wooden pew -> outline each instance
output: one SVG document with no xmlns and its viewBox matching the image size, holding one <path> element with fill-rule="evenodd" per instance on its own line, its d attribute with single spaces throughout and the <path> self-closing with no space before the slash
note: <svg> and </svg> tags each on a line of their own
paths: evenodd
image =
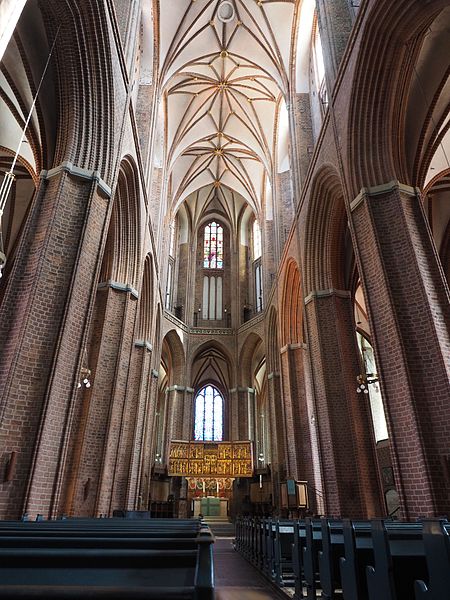
<svg viewBox="0 0 450 600">
<path fill-rule="evenodd" d="M 371 523 L 372 531 L 372 538 L 375 566 L 367 566 L 366 571 L 369 600 L 378 600 L 382 598 L 386 600 L 410 600 L 414 593 L 414 579 L 428 579 L 422 535 L 422 524 L 393 524 L 388 530 L 384 521 L 376 520 Z"/>
<path fill-rule="evenodd" d="M 209 600 L 214 597 L 212 546 L 214 540 L 209 529 L 197 521 L 181 522 L 178 530 L 175 524 L 168 529 L 146 521 L 132 523 L 114 519 L 80 520 L 76 522 L 50 521 L 35 523 L 0 523 L 0 598 L 84 598 L 117 598 L 133 600 L 137 598 L 162 598 L 173 599 L 190 598 Z"/>
<path fill-rule="evenodd" d="M 339 560 L 344 554 L 344 542 L 341 523 L 338 524 L 336 532 L 336 525 L 332 528 L 329 519 L 321 518 L 321 535 L 322 549 L 318 551 L 318 560 L 320 577 L 321 597 L 325 600 L 336 600 L 342 597 L 342 587 L 339 566 Z"/>
<path fill-rule="evenodd" d="M 293 585 L 294 577 L 292 555 L 292 547 L 294 540 L 294 527 L 292 522 L 278 521 L 275 522 L 275 534 L 273 542 L 274 550 L 274 565 L 275 583 L 281 587 L 286 586 Z"/>
<path fill-rule="evenodd" d="M 295 600 L 306 598 L 314 600 L 319 590 L 323 599 L 368 600 L 412 600 L 414 593 L 414 580 L 422 578 L 422 582 L 415 585 L 417 600 L 444 598 L 442 590 L 449 589 L 450 567 L 450 554 L 448 533 L 450 526 L 449 522 L 441 522 L 441 526 L 418 523 L 402 523 L 394 521 L 381 521 L 315 520 L 307 519 L 303 521 L 269 521 L 259 525 L 260 537 L 247 538 L 248 545 L 256 555 L 254 563 L 263 573 L 281 586 L 289 582 L 289 568 L 294 571 Z M 283 539 L 293 541 L 290 561 Z M 422 537 L 428 539 L 426 551 Z M 432 595 L 433 585 L 437 591 Z M 429 565 L 434 564 L 434 571 Z"/>
<path fill-rule="evenodd" d="M 448 529 L 449 523 L 445 520 L 437 520 L 423 522 L 423 538 L 429 577 L 428 584 L 419 579 L 415 583 L 415 596 L 416 600 L 450 600 L 450 538 Z"/>
<path fill-rule="evenodd" d="M 340 558 L 341 585 L 345 593 L 345 600 L 356 600 L 368 598 L 367 583 L 365 571 L 365 566 L 373 562 L 373 549 L 370 537 L 365 544 L 361 534 L 361 528 L 358 543 L 358 550 L 356 543 L 355 524 L 346 518 L 343 522 L 344 557 Z"/>
</svg>

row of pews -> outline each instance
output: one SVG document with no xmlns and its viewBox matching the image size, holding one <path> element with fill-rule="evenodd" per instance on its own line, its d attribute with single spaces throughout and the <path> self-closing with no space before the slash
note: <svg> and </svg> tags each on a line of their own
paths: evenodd
<svg viewBox="0 0 450 600">
<path fill-rule="evenodd" d="M 239 518 L 236 524 L 235 548 L 267 577 L 280 587 L 295 587 L 294 600 L 306 599 L 315 600 L 319 597 L 326 600 L 338 599 L 351 600 L 450 600 L 450 523 L 445 520 L 432 520 L 414 523 L 385 520 L 361 521 L 318 519 L 307 519 L 298 521 L 245 518 Z"/>
<path fill-rule="evenodd" d="M 184 520 L 165 519 L 151 520 L 111 518 L 96 519 L 73 519 L 31 522 L 0 521 L 0 598 L 29 600 L 39 598 L 62 600 L 80 598 L 118 600 L 152 599 L 179 600 L 210 600 L 214 598 L 214 583 L 212 546 L 214 539 L 208 527 L 198 519 Z"/>
</svg>

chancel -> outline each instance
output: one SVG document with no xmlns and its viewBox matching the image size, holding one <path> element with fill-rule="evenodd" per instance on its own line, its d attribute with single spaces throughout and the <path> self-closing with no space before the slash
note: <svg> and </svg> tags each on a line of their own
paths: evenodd
<svg viewBox="0 0 450 600">
<path fill-rule="evenodd" d="M 296 598 L 403 599 L 443 598 L 449 589 L 450 433 L 450 7 L 447 0 L 137 0 L 1 0 L 0 21 L 0 520 L 0 597 L 211 598 L 224 592 L 273 598 L 289 587 Z"/>
</svg>

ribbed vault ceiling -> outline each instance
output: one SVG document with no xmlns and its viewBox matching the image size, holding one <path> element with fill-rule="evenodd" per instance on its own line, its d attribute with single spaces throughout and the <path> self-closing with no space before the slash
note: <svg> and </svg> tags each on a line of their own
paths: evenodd
<svg viewBox="0 0 450 600">
<path fill-rule="evenodd" d="M 271 174 L 274 160 L 274 135 L 277 125 L 277 113 L 280 94 L 287 94 L 293 22 L 296 0 L 231 0 L 223 5 L 223 0 L 178 0 L 161 10 L 159 14 L 161 83 L 166 91 L 167 129 L 167 164 L 171 177 L 171 194 L 175 206 L 195 191 L 207 186 L 232 190 L 242 196 L 257 212 L 260 206 L 265 172 Z"/>
</svg>

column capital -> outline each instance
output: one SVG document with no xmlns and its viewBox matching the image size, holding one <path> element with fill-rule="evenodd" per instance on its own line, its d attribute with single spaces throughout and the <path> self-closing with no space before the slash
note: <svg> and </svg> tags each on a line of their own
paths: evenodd
<svg viewBox="0 0 450 600">
<path fill-rule="evenodd" d="M 303 350 L 307 348 L 307 344 L 301 342 L 299 343 L 294 343 L 288 344 L 284 346 L 280 349 L 280 354 L 283 354 L 291 350 L 296 350 L 301 349 Z"/>
<path fill-rule="evenodd" d="M 337 290 L 333 288 L 323 290 L 317 290 L 313 291 L 305 298 L 304 303 L 306 305 L 310 303 L 314 299 L 329 297 L 335 296 L 340 298 L 347 299 L 351 298 L 351 292 L 347 290 Z"/>
<path fill-rule="evenodd" d="M 397 190 L 404 195 L 412 197 L 420 197 L 420 192 L 419 188 L 415 188 L 405 184 L 400 183 L 397 179 L 377 186 L 363 187 L 357 197 L 350 203 L 350 210 L 353 212 L 368 196 L 373 197 L 387 194 Z"/>
<path fill-rule="evenodd" d="M 129 293 L 136 298 L 139 298 L 139 294 L 137 290 L 132 287 L 131 285 L 119 282 L 111 281 L 113 280 L 109 280 L 105 282 L 100 282 L 97 287 L 98 290 L 109 288 L 113 289 L 116 291 L 122 292 Z"/>
<path fill-rule="evenodd" d="M 174 391 L 181 392 L 187 391 L 192 393 L 194 390 L 191 388 L 190 388 L 176 384 L 174 384 L 174 385 L 167 388 L 167 391 L 170 392 Z"/>
<path fill-rule="evenodd" d="M 61 173 L 67 173 L 72 176 L 97 182 L 99 189 L 103 192 L 106 197 L 111 198 L 112 194 L 112 190 L 100 176 L 99 171 L 92 171 L 73 165 L 73 163 L 69 161 L 64 161 L 63 163 L 49 170 L 42 170 L 40 174 L 40 179 L 47 180 Z"/>
<path fill-rule="evenodd" d="M 144 348 L 145 348 L 150 352 L 154 351 L 153 350 L 153 347 L 150 341 L 146 340 L 138 340 L 136 341 L 135 342 L 135 347 Z"/>
</svg>

